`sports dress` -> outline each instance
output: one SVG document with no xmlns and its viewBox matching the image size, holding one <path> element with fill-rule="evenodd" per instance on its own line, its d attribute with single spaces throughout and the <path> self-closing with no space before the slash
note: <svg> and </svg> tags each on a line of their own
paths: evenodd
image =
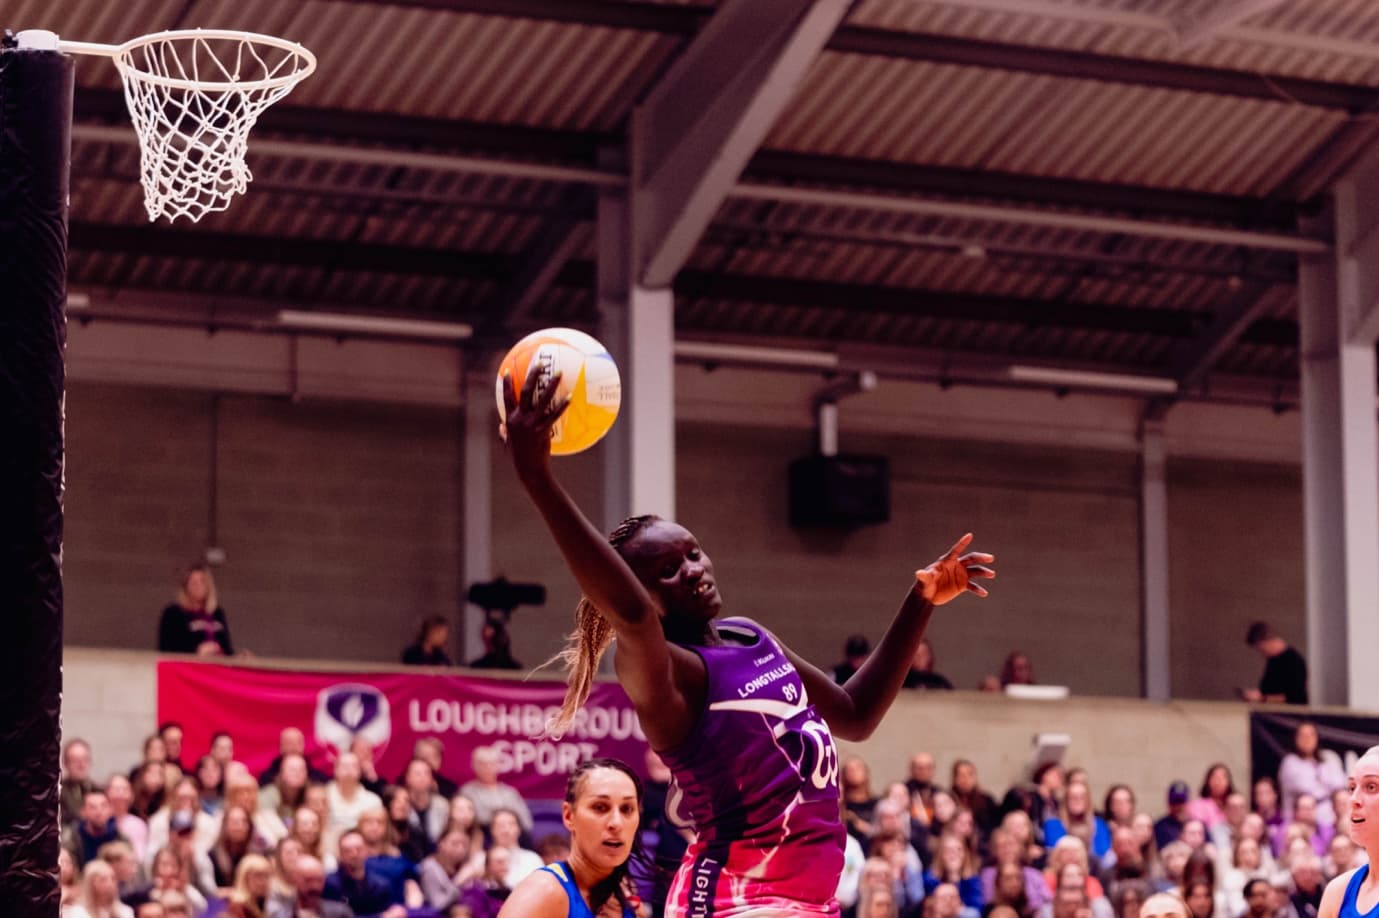
<svg viewBox="0 0 1379 918">
<path fill-rule="evenodd" d="M 1338 911 L 1338 918 L 1374 918 L 1379 915 L 1379 907 L 1372 908 L 1367 912 L 1361 912 L 1358 907 L 1357 899 L 1360 887 L 1372 866 L 1367 864 L 1357 869 L 1347 885 L 1343 899 Z"/>
<path fill-rule="evenodd" d="M 829 729 L 807 697 L 801 677 L 777 642 L 751 620 L 730 618 L 717 624 L 724 646 L 690 647 L 704 659 L 707 672 L 706 703 L 690 736 L 660 756 L 673 774 L 666 807 L 669 819 L 696 832 L 669 891 L 666 914 L 672 918 L 757 918 L 801 914 L 838 915 L 834 897 L 843 864 L 845 832 L 841 823 L 837 753 Z"/>
<path fill-rule="evenodd" d="M 585 901 L 576 884 L 567 862 L 561 861 L 544 866 L 538 869 L 554 876 L 564 889 L 569 900 L 568 918 L 596 918 Z M 623 910 L 623 918 L 635 918 L 635 911 L 628 905 Z"/>
</svg>

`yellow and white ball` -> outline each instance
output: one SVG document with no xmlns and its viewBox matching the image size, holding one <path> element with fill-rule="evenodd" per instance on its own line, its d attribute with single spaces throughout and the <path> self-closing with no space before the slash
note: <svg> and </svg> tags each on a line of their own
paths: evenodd
<svg viewBox="0 0 1379 918">
<path fill-rule="evenodd" d="M 500 365 L 497 378 L 497 404 L 500 418 L 506 420 L 502 379 L 509 374 L 519 397 L 532 362 L 537 362 L 541 379 L 546 381 L 558 371 L 561 375 L 557 395 L 569 398 L 569 405 L 552 430 L 551 451 L 553 455 L 569 455 L 588 449 L 601 439 L 613 425 L 620 407 L 621 387 L 618 368 L 605 347 L 590 335 L 570 328 L 548 328 L 529 334 L 510 349 Z"/>
</svg>

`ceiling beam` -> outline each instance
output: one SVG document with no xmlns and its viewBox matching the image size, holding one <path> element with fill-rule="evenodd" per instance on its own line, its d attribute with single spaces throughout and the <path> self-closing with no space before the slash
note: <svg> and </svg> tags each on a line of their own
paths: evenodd
<svg viewBox="0 0 1379 918">
<path fill-rule="evenodd" d="M 1179 40 L 1179 48 L 1185 50 L 1195 48 L 1222 37 L 1231 29 L 1254 17 L 1277 8 L 1284 0 L 1215 0 L 1207 5 L 1193 8 L 1190 13 L 1176 20 L 1174 24 Z"/>
<path fill-rule="evenodd" d="M 856 157 L 840 157 L 766 150 L 757 154 L 747 166 L 747 178 L 765 181 L 784 180 L 879 187 L 915 193 L 994 198 L 1032 204 L 1081 207 L 1104 210 L 1128 211 L 1141 216 L 1172 216 L 1292 230 L 1298 226 L 1299 206 L 1290 201 L 1031 175 L 972 168 L 910 164 Z"/>
<path fill-rule="evenodd" d="M 1210 322 L 1201 329 L 1196 339 L 1178 352 L 1166 369 L 1166 374 L 1178 381 L 1180 392 L 1203 383 L 1218 361 L 1255 326 L 1261 315 L 1273 300 L 1270 295 L 1275 288 L 1262 284 L 1246 283 L 1238 290 L 1232 302 L 1217 308 Z"/>
<path fill-rule="evenodd" d="M 832 309 L 858 313 L 883 313 L 952 320 L 1014 323 L 1037 327 L 1049 326 L 1195 339 L 1207 328 L 1220 308 L 1144 309 L 1109 304 L 963 294 L 912 288 L 866 285 L 685 270 L 675 279 L 676 296 L 685 300 L 706 299 Z M 69 246 L 74 253 L 95 252 L 138 254 L 143 257 L 201 258 L 209 262 L 235 261 L 512 282 L 523 265 L 521 258 L 499 254 L 482 254 L 369 243 L 335 243 L 172 228 L 74 222 L 69 229 Z M 1241 340 L 1284 347 L 1296 346 L 1296 324 L 1286 320 L 1257 320 L 1250 325 Z M 592 262 L 570 261 L 551 280 L 555 285 L 593 289 L 595 272 Z"/>
<path fill-rule="evenodd" d="M 722 0 L 712 17 L 631 116 L 631 240 L 634 278 L 649 290 L 666 287 L 690 256 L 700 237 L 831 36 L 848 11 L 851 0 Z"/>
<path fill-rule="evenodd" d="M 957 36 L 896 31 L 844 25 L 827 44 L 832 51 L 1016 71 L 1076 79 L 1149 86 L 1176 90 L 1293 102 L 1354 112 L 1363 110 L 1376 93 L 1367 87 L 1244 71 L 961 38 Z M 699 32 L 711 11 L 686 5 L 619 2 L 610 0 L 369 0 L 362 2 L 593 25 L 688 37 Z"/>
</svg>

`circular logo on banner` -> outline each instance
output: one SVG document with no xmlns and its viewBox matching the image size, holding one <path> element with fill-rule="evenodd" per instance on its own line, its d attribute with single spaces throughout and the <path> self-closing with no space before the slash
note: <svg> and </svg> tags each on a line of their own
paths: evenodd
<svg viewBox="0 0 1379 918">
<path fill-rule="evenodd" d="M 386 746 L 391 734 L 390 706 L 387 697 L 378 689 L 369 685 L 350 683 L 331 685 L 318 694 L 314 724 L 315 738 L 320 744 L 333 746 L 341 752 L 348 751 L 356 736 L 364 738 L 379 752 Z"/>
</svg>

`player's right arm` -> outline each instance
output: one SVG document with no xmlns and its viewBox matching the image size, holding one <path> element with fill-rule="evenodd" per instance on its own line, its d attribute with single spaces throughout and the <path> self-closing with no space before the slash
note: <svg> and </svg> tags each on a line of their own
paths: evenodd
<svg viewBox="0 0 1379 918">
<path fill-rule="evenodd" d="M 674 721 L 679 713 L 692 717 L 682 689 L 677 674 L 687 665 L 667 642 L 662 629 L 659 606 L 626 563 L 586 517 L 554 477 L 550 465 L 550 432 L 567 404 L 556 397 L 558 375 L 543 387 L 538 385 L 538 367 L 534 362 L 518 397 L 510 376 L 502 379 L 506 413 L 505 436 L 519 480 L 540 513 L 584 595 L 595 604 L 614 629 L 621 649 L 618 668 L 620 680 L 639 711 L 653 705 L 662 717 Z"/>
</svg>

